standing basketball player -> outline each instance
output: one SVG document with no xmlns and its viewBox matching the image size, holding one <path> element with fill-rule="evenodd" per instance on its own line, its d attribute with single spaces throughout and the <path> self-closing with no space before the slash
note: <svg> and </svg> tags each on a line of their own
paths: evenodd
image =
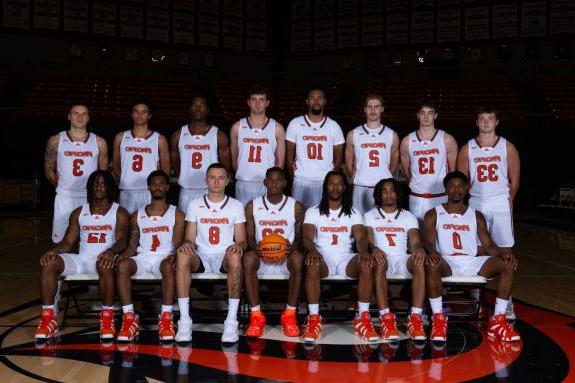
<svg viewBox="0 0 575 383">
<path fill-rule="evenodd" d="M 339 171 L 329 171 L 326 176 L 323 185 L 323 191 L 320 203 L 306 211 L 303 228 L 303 244 L 307 252 L 305 286 L 309 312 L 304 331 L 303 338 L 304 342 L 315 342 L 321 337 L 323 326 L 323 319 L 319 314 L 319 304 L 321 289 L 321 279 L 333 275 L 339 275 L 351 278 L 358 278 L 358 314 L 354 321 L 354 333 L 364 340 L 373 341 L 378 340 L 378 333 L 374 330 L 369 313 L 370 298 L 373 287 L 372 269 L 373 259 L 368 250 L 368 241 L 361 214 L 352 209 L 352 199 L 344 174 Z M 359 254 L 355 254 L 352 249 L 354 241 Z"/>
<path fill-rule="evenodd" d="M 349 132 L 346 139 L 345 162 L 350 180 L 354 185 L 353 194 L 353 208 L 362 214 L 374 207 L 373 189 L 378 180 L 392 178 L 399 162 L 399 137 L 396 132 L 381 123 L 384 107 L 383 98 L 377 94 L 371 94 L 366 97 L 364 109 L 366 117 L 366 123 L 359 126 Z"/>
<path fill-rule="evenodd" d="M 496 300 L 494 314 L 489 320 L 487 335 L 506 341 L 515 341 L 520 339 L 520 335 L 507 323 L 505 314 L 513 283 L 514 275 L 518 262 L 511 252 L 505 252 L 493 242 L 488 230 L 486 221 L 482 213 L 466 205 L 463 200 L 467 192 L 467 177 L 461 172 L 455 171 L 448 174 L 443 180 L 448 199 L 447 203 L 439 205 L 427 212 L 424 221 L 424 236 L 427 253 L 426 264 L 426 281 L 430 304 L 433 312 L 433 321 L 430 339 L 434 341 L 445 341 L 447 336 L 447 319 L 442 312 L 442 277 L 452 276 L 481 276 L 489 279 L 497 277 Z M 477 256 L 477 236 L 489 256 Z"/>
<path fill-rule="evenodd" d="M 179 176 L 180 193 L 178 206 L 181 211 L 185 212 L 190 201 L 207 193 L 207 188 L 205 177 L 207 167 L 213 163 L 221 162 L 230 170 L 230 151 L 229 142 L 226 134 L 215 126 L 208 123 L 206 119 L 210 112 L 207 100 L 204 96 L 195 96 L 192 100 L 189 110 L 189 122 L 173 133 L 171 137 L 171 163 L 174 170 Z"/>
<path fill-rule="evenodd" d="M 133 123 L 133 128 L 116 135 L 114 141 L 113 166 L 115 178 L 119 180 L 120 194 L 120 203 L 130 214 L 149 204 L 151 199 L 146 183 L 148 175 L 153 171 L 159 169 L 163 170 L 166 174 L 170 174 L 170 161 L 168 143 L 166 138 L 158 133 L 149 129 L 149 122 L 152 116 L 150 106 L 147 101 L 139 100 L 133 103 L 131 115 Z"/>
<path fill-rule="evenodd" d="M 184 234 L 185 218 L 184 213 L 174 206 L 167 203 L 166 198 L 169 187 L 169 176 L 161 170 L 151 172 L 147 180 L 148 188 L 152 198 L 152 202 L 131 215 L 130 220 L 130 240 L 127 248 L 118 258 L 117 262 L 116 281 L 123 311 L 122 327 L 117 336 L 118 341 L 131 341 L 139 334 L 139 318 L 134 312 L 131 290 L 132 291 L 131 277 L 135 275 L 151 274 L 162 277 L 162 308 L 158 324 L 159 340 L 164 341 L 173 340 L 175 335 L 173 325 L 172 312 L 175 290 L 175 250 L 181 244 Z"/>
<path fill-rule="evenodd" d="M 281 323 L 284 335 L 292 337 L 299 336 L 299 328 L 297 324 L 296 309 L 299 298 L 302 274 L 303 256 L 299 250 L 301 243 L 301 234 L 304 210 L 300 202 L 282 194 L 287 182 L 283 169 L 276 166 L 267 170 L 264 182 L 267 191 L 265 196 L 258 197 L 246 205 L 246 231 L 249 251 L 244 254 L 243 261 L 246 293 L 251 307 L 251 313 L 250 322 L 246 332 L 247 337 L 259 337 L 263 335 L 266 319 L 260 308 L 258 274 L 289 274 L 287 306 L 281 317 Z M 259 256 L 257 248 L 258 244 L 268 234 L 279 234 L 288 240 L 290 245 L 286 260 L 280 264 L 273 264 L 267 263 Z"/>
<path fill-rule="evenodd" d="M 447 173 L 455 169 L 457 154 L 457 143 L 453 137 L 445 132 L 435 128 L 435 121 L 438 115 L 435 102 L 431 100 L 423 100 L 418 107 L 417 118 L 419 122 L 419 129 L 403 138 L 400 148 L 401 164 L 404 173 L 409 182 L 410 192 L 409 209 L 421 223 L 426 212 L 433 207 L 446 201 L 445 190 L 441 182 Z"/>
<path fill-rule="evenodd" d="M 227 280 L 229 299 L 229 305 L 227 317 L 224 323 L 222 342 L 227 343 L 233 343 L 239 340 L 237 315 L 241 294 L 242 278 L 243 274 L 242 265 L 242 256 L 247 247 L 245 228 L 245 219 L 244 206 L 237 200 L 225 195 L 225 189 L 230 181 L 229 172 L 222 163 L 214 163 L 208 167 L 206 175 L 206 182 L 208 186 L 208 193 L 201 198 L 196 199 L 190 202 L 186 216 L 187 225 L 185 231 L 185 240 L 177 250 L 176 279 L 177 294 L 180 311 L 176 341 L 181 342 L 189 342 L 191 338 L 191 330 L 192 322 L 189 312 L 189 291 L 191 283 L 191 273 L 201 272 L 212 273 L 227 273 Z"/>
<path fill-rule="evenodd" d="M 59 277 L 77 274 L 99 274 L 99 287 L 103 303 L 102 310 L 100 314 L 100 339 L 113 339 L 115 334 L 113 305 L 114 301 L 114 274 L 115 256 L 126 248 L 127 242 L 129 217 L 125 209 L 114 202 L 114 195 L 115 181 L 109 172 L 97 169 L 89 177 L 87 181 L 87 203 L 76 209 L 71 213 L 67 230 L 63 240 L 52 249 L 47 251 L 40 259 L 41 270 L 40 283 L 41 288 L 42 310 L 41 319 L 35 334 L 35 339 L 46 339 L 51 338 L 57 334 L 58 330 L 55 313 L 54 301 L 57 289 L 57 282 Z M 79 254 L 67 253 L 72 250 L 79 239 Z"/>
<path fill-rule="evenodd" d="M 375 291 L 376 299 L 381 318 L 381 332 L 384 340 L 399 340 L 399 333 L 396 326 L 395 316 L 390 311 L 388 304 L 388 292 L 387 277 L 394 275 L 404 275 L 412 277 L 412 302 L 407 327 L 410 338 L 414 340 L 425 340 L 426 336 L 424 331 L 421 317 L 425 295 L 425 272 L 424 267 L 425 253 L 420 239 L 418 222 L 414 215 L 408 211 L 401 209 L 398 196 L 400 188 L 397 182 L 392 178 L 380 180 L 375 187 L 373 195 L 375 202 L 375 207 L 364 215 L 364 219 L 375 265 Z M 408 244 L 412 253 L 408 255 Z"/>
<path fill-rule="evenodd" d="M 69 131 L 63 131 L 49 138 L 45 152 L 45 175 L 49 182 L 56 187 L 56 194 L 54 202 L 54 210 L 52 234 L 52 242 L 59 243 L 63 238 L 67 228 L 71 211 L 86 203 L 86 182 L 90 174 L 97 169 L 106 170 L 108 166 L 108 151 L 106 141 L 92 133 L 87 131 L 87 125 L 89 121 L 89 109 L 84 105 L 78 104 L 72 106 L 68 114 L 68 119 L 70 123 Z"/>
<path fill-rule="evenodd" d="M 236 184 L 236 198 L 244 205 L 259 196 L 264 195 L 266 191 L 263 181 L 266 170 L 271 167 L 283 168 L 285 159 L 285 132 L 283 126 L 273 119 L 266 116 L 266 110 L 270 102 L 269 91 L 263 87 L 256 85 L 249 89 L 247 103 L 250 110 L 249 116 L 233 124 L 230 133 L 232 165 L 235 172 Z"/>
<path fill-rule="evenodd" d="M 332 170 L 340 170 L 342 164 L 345 140 L 340 126 L 332 119 L 324 115 L 324 110 L 326 103 L 326 94 L 324 90 L 319 88 L 311 88 L 307 95 L 306 104 L 308 108 L 307 114 L 295 118 L 289 123 L 286 134 L 286 165 L 288 170 L 294 177 L 292 195 L 295 199 L 301 202 L 306 209 L 319 203 L 322 197 L 322 183 L 327 173 Z"/>
</svg>

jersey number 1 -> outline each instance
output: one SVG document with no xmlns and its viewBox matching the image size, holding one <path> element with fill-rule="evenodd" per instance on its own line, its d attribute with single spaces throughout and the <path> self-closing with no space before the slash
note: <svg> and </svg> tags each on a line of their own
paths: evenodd
<svg viewBox="0 0 575 383">
<path fill-rule="evenodd" d="M 460 235 L 456 232 L 453 232 L 453 245 L 454 249 L 460 250 L 463 249 Z"/>
</svg>

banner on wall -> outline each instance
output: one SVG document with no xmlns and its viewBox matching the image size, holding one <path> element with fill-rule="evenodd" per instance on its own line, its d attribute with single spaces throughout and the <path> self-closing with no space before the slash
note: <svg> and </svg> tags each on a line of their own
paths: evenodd
<svg viewBox="0 0 575 383">
<path fill-rule="evenodd" d="M 72 31 L 77 32 L 88 33 L 89 11 L 88 4 L 87 0 L 64 0 L 63 23 L 63 27 L 64 31 Z"/>
<path fill-rule="evenodd" d="M 223 18 L 222 23 L 222 47 L 234 49 L 239 50 L 243 49 L 244 39 L 244 26 L 243 19 L 231 18 Z"/>
<path fill-rule="evenodd" d="M 465 10 L 465 40 L 469 41 L 474 40 L 489 39 L 489 7 L 476 7 L 474 8 L 469 8 Z"/>
<path fill-rule="evenodd" d="M 377 0 L 362 0 L 362 12 L 363 14 L 367 14 L 382 13 L 384 9 L 383 6 L 383 1 Z"/>
<path fill-rule="evenodd" d="M 219 0 L 198 0 L 198 11 L 201 13 L 219 15 L 220 11 L 220 4 Z"/>
<path fill-rule="evenodd" d="M 332 17 L 328 19 L 321 19 L 315 20 L 314 47 L 315 51 L 327 50 L 331 50 L 335 48 L 335 21 Z"/>
<path fill-rule="evenodd" d="M 246 26 L 246 50 L 258 51 L 263 52 L 267 50 L 267 26 L 265 22 L 255 21 L 249 21 Z"/>
<path fill-rule="evenodd" d="M 407 9 L 408 1 L 402 0 L 387 0 L 386 3 L 386 11 L 389 12 L 406 11 Z"/>
<path fill-rule="evenodd" d="M 165 9 L 159 8 L 148 8 L 147 15 L 147 39 L 165 42 L 169 42 L 169 11 Z"/>
<path fill-rule="evenodd" d="M 30 29 L 30 21 L 29 17 L 30 11 L 30 5 L 28 0 L 3 0 L 3 26 L 24 29 Z"/>
<path fill-rule="evenodd" d="M 409 18 L 407 13 L 400 13 L 398 14 L 387 14 L 386 21 L 386 38 L 385 40 L 387 45 L 406 44 L 408 43 L 408 22 Z"/>
<path fill-rule="evenodd" d="M 358 17 L 347 17 L 338 19 L 337 38 L 337 44 L 338 48 L 354 48 L 358 46 Z"/>
<path fill-rule="evenodd" d="M 379 46 L 383 44 L 383 14 L 375 14 L 373 15 L 363 15 L 362 20 L 361 45 L 364 46 Z"/>
<path fill-rule="evenodd" d="M 114 3 L 110 3 L 94 1 L 92 8 L 92 32 L 95 34 L 99 34 L 111 36 L 116 36 L 117 18 L 117 5 Z"/>
<path fill-rule="evenodd" d="M 203 46 L 220 47 L 220 26 L 219 17 L 215 16 L 207 15 L 198 15 L 198 28 L 199 32 L 198 37 L 198 43 Z"/>
<path fill-rule="evenodd" d="M 411 8 L 413 9 L 428 8 L 432 8 L 434 5 L 434 0 L 412 0 L 411 3 Z"/>
<path fill-rule="evenodd" d="M 338 16 L 356 16 L 357 14 L 358 7 L 357 0 L 338 0 Z M 318 14 L 316 10 L 316 18 Z"/>
<path fill-rule="evenodd" d="M 60 30 L 60 4 L 59 0 L 35 0 L 34 5 L 34 28 L 38 28 L 54 30 Z"/>
<path fill-rule="evenodd" d="M 551 0 L 550 5 L 550 34 L 569 33 L 575 33 L 575 3 L 571 0 Z"/>
<path fill-rule="evenodd" d="M 424 43 L 433 43 L 435 38 L 435 15 L 433 11 L 422 11 L 418 12 L 413 12 L 411 20 L 411 43 L 415 44 Z"/>
<path fill-rule="evenodd" d="M 518 31 L 518 9 L 517 4 L 507 4 L 505 5 L 497 5 L 493 6 L 492 11 L 493 22 L 492 31 L 493 38 L 517 37 Z"/>
<path fill-rule="evenodd" d="M 300 20 L 296 22 L 292 22 L 291 29 L 291 52 L 300 52 L 307 51 L 311 50 L 311 22 L 308 20 Z"/>
<path fill-rule="evenodd" d="M 522 3 L 521 7 L 522 9 L 521 36 L 524 37 L 528 37 L 545 36 L 547 33 L 547 6 L 546 2 L 536 2 L 534 3 Z"/>
<path fill-rule="evenodd" d="M 247 17 L 252 18 L 263 18 L 267 17 L 267 9 L 266 0 L 247 0 Z"/>
<path fill-rule="evenodd" d="M 311 2 L 307 0 L 291 0 L 292 8 L 292 20 L 296 20 L 307 19 L 311 17 Z"/>
<path fill-rule="evenodd" d="M 441 10 L 437 12 L 437 27 L 436 36 L 437 42 L 455 42 L 460 41 L 461 37 L 461 11 L 458 9 L 454 9 L 452 10 Z"/>
<path fill-rule="evenodd" d="M 438 0 L 438 7 L 456 7 L 460 6 L 461 2 L 460 0 Z"/>
<path fill-rule="evenodd" d="M 239 17 L 243 17 L 244 15 L 244 1 L 242 0 L 223 0 L 222 10 L 224 16 Z"/>
<path fill-rule="evenodd" d="M 185 11 L 194 12 L 195 10 L 195 3 L 194 1 L 186 0 L 173 0 L 173 9 L 176 11 L 180 10 L 181 11 Z"/>
<path fill-rule="evenodd" d="M 125 5 L 120 6 L 120 36 L 124 38 L 130 38 L 143 39 L 144 32 L 144 17 L 143 8 L 139 6 Z"/>
<path fill-rule="evenodd" d="M 194 43 L 194 28 L 195 22 L 193 13 L 174 11 L 172 14 L 173 41 L 173 43 L 179 43 L 193 45 Z"/>
</svg>

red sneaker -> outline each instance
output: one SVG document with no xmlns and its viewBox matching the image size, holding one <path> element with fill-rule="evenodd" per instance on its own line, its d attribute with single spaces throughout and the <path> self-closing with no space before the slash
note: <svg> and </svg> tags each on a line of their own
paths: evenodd
<svg viewBox="0 0 575 383">
<path fill-rule="evenodd" d="M 383 339 L 387 341 L 394 341 L 399 339 L 399 332 L 397 328 L 396 323 L 395 317 L 393 313 L 390 312 L 385 314 L 380 317 L 380 329 Z"/>
<path fill-rule="evenodd" d="M 264 332 L 266 321 L 264 314 L 260 310 L 251 312 L 249 325 L 246 331 L 246 336 L 251 337 L 261 337 Z"/>
<path fill-rule="evenodd" d="M 433 341 L 439 341 L 446 342 L 447 326 L 447 318 L 444 314 L 438 313 L 433 315 L 432 328 L 430 338 Z"/>
<path fill-rule="evenodd" d="M 113 339 L 115 335 L 115 324 L 114 311 L 109 309 L 101 310 L 100 315 L 100 339 Z"/>
<path fill-rule="evenodd" d="M 375 330 L 373 326 L 371 318 L 368 311 L 362 313 L 360 318 L 355 317 L 353 321 L 354 327 L 354 333 L 362 339 L 371 342 L 379 340 L 379 334 Z"/>
<path fill-rule="evenodd" d="M 118 332 L 117 339 L 119 341 L 132 342 L 139 333 L 139 317 L 132 312 L 128 312 L 123 314 L 122 321 L 122 325 L 120 331 Z"/>
<path fill-rule="evenodd" d="M 173 320 L 173 316 L 171 312 L 163 312 L 159 320 L 158 325 L 159 337 L 160 341 L 173 341 L 175 337 L 175 334 Z"/>
<path fill-rule="evenodd" d="M 58 332 L 58 327 L 54 311 L 53 309 L 42 309 L 40 321 L 34 335 L 35 339 L 49 339 L 54 337 Z"/>
<path fill-rule="evenodd" d="M 308 316 L 304 325 L 304 333 L 302 337 L 304 342 L 315 342 L 321 337 L 323 328 L 323 318 L 318 314 Z"/>
<path fill-rule="evenodd" d="M 420 314 L 412 314 L 409 318 L 407 327 L 408 329 L 408 333 L 411 339 L 420 341 L 422 340 L 426 340 L 426 335 L 423 326 L 422 319 Z"/>
<path fill-rule="evenodd" d="M 505 342 L 510 342 L 519 341 L 521 338 L 518 332 L 507 322 L 505 314 L 502 314 L 491 317 L 488 323 L 487 335 L 491 337 L 496 337 L 500 339 Z"/>
<path fill-rule="evenodd" d="M 281 316 L 281 324 L 284 334 L 289 337 L 298 337 L 300 334 L 300 330 L 297 322 L 297 318 L 295 310 L 289 310 L 285 309 Z"/>
</svg>

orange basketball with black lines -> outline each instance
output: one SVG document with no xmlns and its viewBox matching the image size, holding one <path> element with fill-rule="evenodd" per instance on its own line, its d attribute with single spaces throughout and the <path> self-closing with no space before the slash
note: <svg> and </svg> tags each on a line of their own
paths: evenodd
<svg viewBox="0 0 575 383">
<path fill-rule="evenodd" d="M 261 255 L 263 261 L 267 263 L 276 263 L 274 264 L 282 263 L 286 259 L 288 247 L 289 247 L 288 242 L 283 236 L 276 234 L 271 234 L 264 237 L 263 238 L 258 245 L 258 249 Z"/>
</svg>

